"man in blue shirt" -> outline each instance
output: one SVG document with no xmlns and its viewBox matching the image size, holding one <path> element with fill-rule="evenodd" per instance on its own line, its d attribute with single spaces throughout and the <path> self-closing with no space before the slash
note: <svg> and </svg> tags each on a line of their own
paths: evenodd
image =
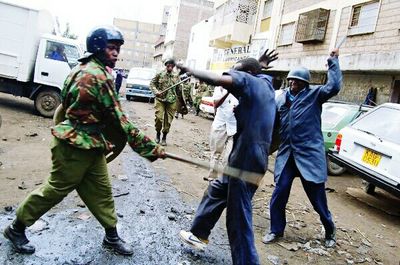
<svg viewBox="0 0 400 265">
<path fill-rule="evenodd" d="M 249 58 L 240 61 L 235 65 L 234 69 L 219 76 L 209 72 L 192 70 L 182 66 L 177 66 L 182 70 L 211 85 L 224 87 L 227 91 L 237 98 L 239 102 L 234 111 L 237 122 L 237 132 L 234 136 L 232 150 L 228 160 L 228 170 L 234 172 L 235 177 L 226 174 L 212 181 L 204 195 L 196 213 L 190 232 L 182 230 L 180 234 L 182 240 L 187 244 L 199 250 L 204 250 L 212 229 L 226 207 L 226 222 L 233 264 L 260 264 L 254 241 L 254 236 L 252 228 L 252 198 L 257 189 L 259 182 L 267 170 L 267 162 L 276 110 L 272 77 L 261 73 L 261 64 L 255 59 Z M 269 56 L 261 57 L 268 61 L 266 65 L 271 61 Z"/>
<path fill-rule="evenodd" d="M 325 187 L 325 183 L 327 179 L 327 169 L 323 137 L 321 130 L 321 118 L 322 104 L 338 93 L 342 84 L 342 75 L 339 65 L 338 57 L 339 53 L 338 49 L 333 49 L 328 60 L 328 80 L 325 85 L 315 86 L 310 86 L 310 72 L 305 68 L 301 67 L 290 71 L 288 75 L 289 85 L 276 99 L 277 109 L 277 116 L 279 123 L 279 129 L 280 143 L 275 165 L 274 179 L 276 186 L 270 202 L 270 215 L 271 219 L 270 230 L 263 238 L 263 243 L 271 243 L 283 236 L 286 223 L 285 210 L 294 177 L 299 176 L 305 191 L 314 209 L 320 216 L 321 221 L 325 229 L 325 247 L 332 247 L 336 245 L 335 226 L 328 208 Z"/>
</svg>

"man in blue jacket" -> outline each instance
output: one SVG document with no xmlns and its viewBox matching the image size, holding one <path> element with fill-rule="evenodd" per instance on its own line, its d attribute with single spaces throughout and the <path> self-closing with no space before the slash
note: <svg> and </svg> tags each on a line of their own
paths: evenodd
<svg viewBox="0 0 400 265">
<path fill-rule="evenodd" d="M 254 241 L 254 236 L 252 228 L 252 198 L 257 189 L 259 182 L 267 170 L 267 163 L 276 109 L 271 76 L 261 74 L 261 64 L 255 59 L 249 58 L 240 61 L 235 65 L 234 69 L 220 76 L 209 72 L 192 70 L 182 66 L 177 66 L 183 70 L 211 85 L 223 87 L 240 101 L 234 111 L 237 122 L 237 132 L 234 136 L 232 150 L 228 160 L 228 168 L 233 172 L 235 177 L 226 174 L 210 182 L 208 189 L 205 193 L 196 213 L 190 232 L 182 230 L 180 234 L 181 238 L 186 244 L 199 250 L 204 250 L 208 242 L 208 238 L 212 229 L 226 207 L 226 222 L 229 241 L 231 249 L 232 263 L 236 265 L 241 264 L 260 264 Z"/>
<path fill-rule="evenodd" d="M 274 176 L 276 186 L 270 202 L 270 215 L 271 219 L 270 230 L 263 238 L 263 243 L 271 243 L 283 236 L 286 223 L 285 210 L 294 177 L 299 176 L 305 191 L 315 211 L 320 215 L 320 219 L 325 229 L 325 247 L 333 247 L 336 243 L 335 228 L 330 211 L 328 210 L 325 186 L 327 179 L 327 169 L 323 137 L 321 130 L 321 118 L 322 104 L 332 97 L 338 94 L 342 83 L 342 75 L 339 65 L 338 57 L 339 53 L 338 49 L 333 49 L 328 60 L 328 80 L 325 85 L 315 86 L 310 86 L 310 72 L 305 68 L 301 67 L 290 71 L 288 75 L 289 87 L 276 99 L 279 128 L 280 144 L 276 160 Z"/>
</svg>

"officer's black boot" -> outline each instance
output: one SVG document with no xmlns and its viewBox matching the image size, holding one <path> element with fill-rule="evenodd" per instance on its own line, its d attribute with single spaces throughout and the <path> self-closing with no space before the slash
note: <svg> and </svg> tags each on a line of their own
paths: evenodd
<svg viewBox="0 0 400 265">
<path fill-rule="evenodd" d="M 166 146 L 167 145 L 166 141 L 167 133 L 163 133 L 163 138 L 162 136 L 161 144 L 162 146 Z"/>
<path fill-rule="evenodd" d="M 5 229 L 3 233 L 5 237 L 6 238 L 10 240 L 13 245 L 14 249 L 18 252 L 24 254 L 31 254 L 35 252 L 35 247 L 29 244 L 29 241 L 26 236 L 25 233 L 26 226 L 21 222 L 17 219 L 15 219 L 13 223 L 5 228 Z"/>
<path fill-rule="evenodd" d="M 156 143 L 160 143 L 160 140 L 161 134 L 158 130 L 156 136 Z"/>
<path fill-rule="evenodd" d="M 112 250 L 118 254 L 125 255 L 132 255 L 133 251 L 132 247 L 128 245 L 125 241 L 121 239 L 118 235 L 116 228 L 108 228 L 110 229 L 105 229 L 106 233 L 106 234 L 103 240 L 103 247 Z"/>
</svg>

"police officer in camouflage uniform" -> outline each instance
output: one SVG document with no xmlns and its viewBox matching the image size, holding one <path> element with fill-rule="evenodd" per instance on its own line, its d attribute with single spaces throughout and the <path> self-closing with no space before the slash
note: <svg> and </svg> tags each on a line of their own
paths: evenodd
<svg viewBox="0 0 400 265">
<path fill-rule="evenodd" d="M 197 86 L 196 93 L 193 105 L 194 105 L 196 112 L 196 116 L 198 116 L 200 111 L 200 106 L 202 97 L 204 96 L 208 96 L 209 94 L 209 89 L 207 84 L 201 81 L 200 81 Z"/>
<path fill-rule="evenodd" d="M 180 85 L 174 87 L 164 92 L 162 91 L 173 85 L 178 83 L 180 80 L 178 75 L 173 72 L 175 66 L 175 62 L 172 58 L 165 61 L 165 70 L 157 74 L 152 80 L 150 84 L 150 88 L 155 95 L 155 118 L 156 140 L 158 144 L 160 142 L 161 130 L 163 134 L 161 142 L 161 145 L 166 146 L 166 138 L 176 111 L 176 107 L 177 95 L 180 94 Z"/>
<path fill-rule="evenodd" d="M 111 143 L 104 138 L 103 131 L 106 126 L 112 126 L 126 135 L 129 144 L 135 152 L 152 161 L 158 158 L 165 158 L 165 152 L 162 147 L 147 137 L 132 123 L 127 118 L 122 109 L 115 90 L 112 76 L 105 67 L 114 67 L 122 44 L 124 40 L 120 31 L 114 27 L 105 26 L 92 29 L 87 38 L 87 52 L 84 57 L 80 59 L 80 64 L 73 69 L 65 81 L 61 94 L 63 107 L 65 111 L 65 120 L 52 128 L 51 132 L 54 137 L 51 149 L 52 155 L 52 169 L 49 178 L 43 186 L 32 192 L 28 196 L 19 206 L 16 212 L 16 219 L 4 231 L 4 236 L 10 240 L 17 252 L 29 254 L 34 253 L 35 249 L 29 242 L 25 234 L 25 228 L 31 225 L 72 191 L 76 190 L 83 201 L 91 212 L 105 229 L 105 236 L 103 242 L 103 246 L 123 255 L 132 255 L 134 250 L 119 237 L 116 229 L 117 219 L 110 180 L 108 176 L 106 160 L 104 152 L 111 148 Z"/>
</svg>

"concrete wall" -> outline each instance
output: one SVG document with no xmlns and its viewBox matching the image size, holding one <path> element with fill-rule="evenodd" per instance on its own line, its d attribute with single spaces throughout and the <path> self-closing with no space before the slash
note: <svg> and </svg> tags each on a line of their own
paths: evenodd
<svg viewBox="0 0 400 265">
<path fill-rule="evenodd" d="M 180 59 L 185 60 L 187 56 L 188 48 L 189 44 L 191 27 L 197 23 L 203 20 L 207 19 L 212 16 L 213 12 L 212 3 L 208 1 L 193 1 L 183 0 L 180 4 L 178 17 L 179 17 L 175 35 L 173 53 L 173 57 L 179 60 Z"/>
<path fill-rule="evenodd" d="M 385 102 L 389 102 L 392 91 L 393 84 L 395 79 L 400 77 L 399 76 L 389 75 L 370 74 L 360 73 L 344 73 L 343 80 L 344 85 L 343 85 L 342 89 L 336 98 L 336 99 L 348 101 L 358 103 L 363 103 L 365 99 L 370 88 L 377 88 L 377 104 L 381 104 Z"/>
<path fill-rule="evenodd" d="M 320 0 L 284 0 L 284 5 L 283 14 L 291 13 L 292 12 L 297 10 L 301 8 L 306 8 L 315 4 L 317 4 L 322 1 Z"/>
</svg>

